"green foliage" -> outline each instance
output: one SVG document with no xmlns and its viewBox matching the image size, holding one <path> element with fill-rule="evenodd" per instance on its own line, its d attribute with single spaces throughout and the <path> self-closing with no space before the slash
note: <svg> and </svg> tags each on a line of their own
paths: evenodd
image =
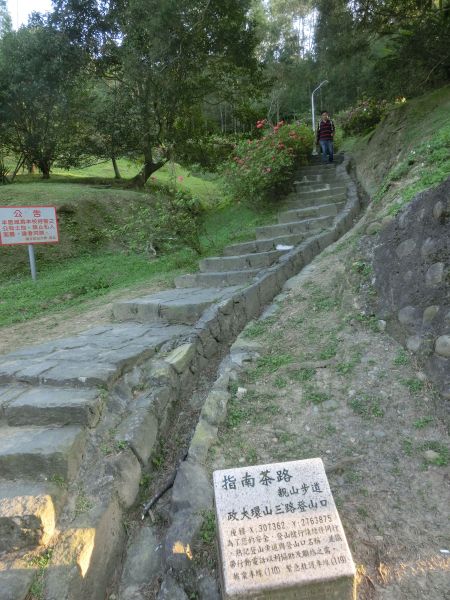
<svg viewBox="0 0 450 600">
<path fill-rule="evenodd" d="M 248 418 L 250 414 L 249 410 L 241 405 L 240 401 L 234 396 L 230 400 L 228 404 L 227 416 L 226 420 L 226 424 L 228 428 L 232 428 L 237 427 L 240 423 Z"/>
<path fill-rule="evenodd" d="M 183 245 L 193 250 L 198 254 L 201 254 L 201 244 L 200 237 L 203 230 L 203 225 L 204 209 L 200 201 L 187 192 L 177 191 L 176 193 L 165 198 L 159 198 L 155 206 L 155 215 L 154 226 L 156 230 L 156 234 L 165 249 L 169 248 L 173 245 Z"/>
<path fill-rule="evenodd" d="M 406 351 L 402 348 L 400 349 L 399 349 L 393 361 L 393 364 L 397 366 L 405 365 L 409 364 L 410 360 L 410 359 Z"/>
<path fill-rule="evenodd" d="M 215 541 L 216 537 L 216 527 L 215 514 L 213 510 L 211 510 L 202 512 L 203 522 L 200 531 L 200 536 L 203 542 L 207 544 L 211 544 Z"/>
<path fill-rule="evenodd" d="M 199 200 L 186 191 L 172 191 L 172 193 L 159 193 L 156 197 L 156 201 L 147 203 L 147 205 L 137 205 L 130 208 L 122 223 L 104 231 L 111 240 L 119 240 L 121 244 L 126 250 L 137 253 L 155 254 L 161 251 L 166 252 L 181 247 L 186 247 L 194 250 L 197 254 L 201 254 L 201 236 L 203 229 L 204 208 Z"/>
<path fill-rule="evenodd" d="M 247 325 L 242 333 L 243 337 L 250 339 L 254 339 L 262 336 L 266 334 L 271 326 L 275 321 L 275 319 L 271 317 L 265 319 L 256 321 L 252 321 Z"/>
<path fill-rule="evenodd" d="M 81 3 L 71 0 L 55 0 L 56 10 L 52 21 L 87 51 L 101 74 L 105 74 L 122 88 L 121 95 L 128 99 L 126 113 L 117 115 L 116 119 L 125 118 L 129 131 L 125 134 L 134 141 L 134 155 L 143 158 L 143 167 L 135 179 L 135 184 L 140 186 L 172 156 L 174 144 L 189 134 L 189 117 L 196 113 L 203 100 L 214 95 L 230 99 L 239 97 L 248 83 L 259 71 L 253 52 L 256 40 L 248 15 L 250 0 L 212 0 L 206 4 L 200 0 L 130 0 L 124 3 L 105 3 L 100 6 L 93 2 Z"/>
<path fill-rule="evenodd" d="M 304 387 L 304 398 L 309 402 L 316 405 L 326 402 L 329 398 L 326 393 L 319 390 L 310 384 L 309 384 Z"/>
<path fill-rule="evenodd" d="M 21 28 L 16 32 L 10 32 L 0 39 L 0 139 L 4 148 L 22 158 L 27 168 L 37 165 L 44 177 L 49 177 L 51 167 L 56 160 L 67 165 L 77 163 L 80 148 L 74 148 L 73 142 L 84 130 L 83 111 L 88 111 L 88 93 L 84 78 L 80 74 L 83 64 L 83 57 L 79 48 L 71 45 L 66 37 L 51 27 L 40 24 Z"/>
<path fill-rule="evenodd" d="M 221 135 L 216 133 L 195 137 L 181 138 L 176 145 L 176 156 L 178 161 L 186 165 L 197 165 L 214 173 L 224 161 L 225 162 L 233 151 L 235 144 L 240 141 L 240 137 L 235 135 Z"/>
<path fill-rule="evenodd" d="M 303 382 L 309 381 L 315 377 L 316 370 L 312 368 L 301 368 L 297 370 L 292 369 L 288 370 L 288 374 L 290 378 L 296 381 Z"/>
<path fill-rule="evenodd" d="M 377 100 L 373 98 L 363 98 L 354 106 L 340 115 L 340 121 L 345 134 L 349 136 L 363 134 L 378 124 L 387 113 L 389 109 L 388 103 L 384 100 Z"/>
<path fill-rule="evenodd" d="M 410 393 L 415 395 L 422 391 L 424 387 L 424 382 L 416 378 L 410 378 L 408 379 L 402 380 L 401 383 L 407 387 L 409 389 Z"/>
<path fill-rule="evenodd" d="M 290 364 L 293 360 L 292 355 L 288 354 L 274 354 L 276 353 L 261 357 L 257 360 L 257 369 L 260 374 L 274 373 L 281 367 Z"/>
<path fill-rule="evenodd" d="M 421 446 L 422 451 L 431 450 L 437 453 L 437 457 L 431 461 L 431 463 L 440 466 L 448 466 L 450 453 L 448 446 L 438 441 L 427 441 Z"/>
<path fill-rule="evenodd" d="M 375 396 L 370 395 L 362 393 L 357 396 L 349 401 L 349 405 L 352 410 L 358 415 L 365 419 L 369 419 L 372 417 L 377 417 L 379 418 L 384 416 L 384 409 L 380 405 L 380 400 Z"/>
<path fill-rule="evenodd" d="M 417 429 L 422 429 L 426 427 L 433 422 L 433 417 L 429 416 L 425 416 L 417 420 L 413 423 L 413 427 Z"/>
<path fill-rule="evenodd" d="M 241 141 L 237 144 L 232 157 L 225 165 L 223 171 L 227 188 L 235 200 L 260 201 L 268 197 L 273 190 L 290 180 L 296 162 L 305 163 L 308 155 L 313 145 L 313 133 L 307 125 L 287 125 L 282 122 L 273 127 L 269 126 L 261 138 Z M 266 121 L 260 121 L 257 126 L 260 130 L 266 125 Z"/>
</svg>

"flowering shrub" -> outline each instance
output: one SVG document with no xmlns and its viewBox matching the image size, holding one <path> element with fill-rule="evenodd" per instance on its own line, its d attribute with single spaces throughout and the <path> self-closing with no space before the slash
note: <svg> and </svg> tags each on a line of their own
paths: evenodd
<svg viewBox="0 0 450 600">
<path fill-rule="evenodd" d="M 236 145 L 231 157 L 225 164 L 223 171 L 227 188 L 236 200 L 258 200 L 264 198 L 273 190 L 289 180 L 292 175 L 296 162 L 307 163 L 307 157 L 313 146 L 313 132 L 305 124 L 287 125 L 282 121 L 274 126 L 269 126 L 265 120 L 257 121 L 256 127 L 263 131 L 263 136 L 258 139 L 243 140 Z"/>
<path fill-rule="evenodd" d="M 383 117 L 389 110 L 389 105 L 386 100 L 376 100 L 372 98 L 364 98 L 354 107 L 343 113 L 340 117 L 340 121 L 345 134 L 348 135 L 356 135 L 366 132 L 380 122 Z"/>
</svg>

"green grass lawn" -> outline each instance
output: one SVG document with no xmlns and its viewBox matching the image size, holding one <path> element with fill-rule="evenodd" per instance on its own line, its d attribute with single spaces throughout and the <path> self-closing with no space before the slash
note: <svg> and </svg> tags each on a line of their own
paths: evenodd
<svg viewBox="0 0 450 600">
<path fill-rule="evenodd" d="M 111 162 L 104 162 L 82 169 L 76 169 L 64 170 L 55 168 L 52 172 L 49 180 L 43 180 L 39 173 L 29 174 L 18 174 L 13 185 L 0 186 L 0 205 L 10 205 L 19 202 L 34 202 L 39 203 L 52 202 L 58 204 L 88 195 L 89 197 L 106 195 L 118 198 L 126 190 L 133 194 L 141 192 L 127 189 L 128 182 L 139 170 L 139 164 L 122 159 L 117 162 L 123 180 L 115 180 Z M 207 206 L 212 206 L 222 203 L 224 199 L 220 179 L 212 175 L 207 179 L 194 176 L 189 170 L 175 163 L 167 163 L 149 179 L 145 188 L 145 193 L 150 193 L 163 185 L 186 191 L 197 197 Z"/>
<path fill-rule="evenodd" d="M 166 166 L 155 174 L 156 181 L 152 180 L 144 193 L 116 187 L 113 180 L 104 178 L 113 176 L 112 167 L 107 163 L 83 171 L 71 171 L 69 175 L 56 172 L 49 181 L 43 181 L 36 175 L 19 176 L 17 183 L 0 187 L 0 205 L 21 204 L 49 204 L 76 210 L 60 232 L 61 242 L 69 248 L 64 259 L 58 258 L 56 245 L 36 247 L 38 278 L 34 283 L 29 274 L 26 248 L 0 247 L 0 255 L 3 265 L 9 260 L 9 266 L 20 258 L 22 267 L 19 272 L 9 271 L 7 275 L 0 273 L 0 326 L 28 320 L 39 316 L 64 310 L 114 291 L 148 283 L 170 288 L 176 275 L 196 270 L 199 257 L 191 249 L 181 248 L 156 258 L 103 247 L 96 248 L 94 243 L 87 243 L 95 231 L 91 229 L 92 220 L 103 219 L 105 224 L 116 215 L 125 212 L 132 203 L 149 201 L 152 189 L 162 183 L 186 190 L 199 197 L 207 208 L 202 239 L 203 256 L 220 254 L 224 246 L 253 237 L 254 227 L 274 221 L 277 207 L 251 208 L 243 204 L 231 204 L 224 201 L 219 179 L 201 179 L 179 166 Z M 121 162 L 121 173 L 128 176 L 135 174 L 135 170 Z M 91 179 L 94 185 L 86 184 Z"/>
</svg>

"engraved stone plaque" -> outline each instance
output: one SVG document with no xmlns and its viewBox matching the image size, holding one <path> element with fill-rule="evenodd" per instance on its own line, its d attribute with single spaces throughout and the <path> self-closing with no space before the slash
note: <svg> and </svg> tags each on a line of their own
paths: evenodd
<svg viewBox="0 0 450 600">
<path fill-rule="evenodd" d="M 224 599 L 305 600 L 355 600 L 355 567 L 329 486 L 322 459 L 310 459 L 214 471 L 213 475 L 220 561 L 222 568 L 222 594 Z"/>
</svg>

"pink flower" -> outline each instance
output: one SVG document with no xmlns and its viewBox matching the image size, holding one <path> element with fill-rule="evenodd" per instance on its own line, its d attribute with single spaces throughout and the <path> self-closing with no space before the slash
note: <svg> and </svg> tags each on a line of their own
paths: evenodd
<svg viewBox="0 0 450 600">
<path fill-rule="evenodd" d="M 184 178 L 183 176 L 178 176 L 178 178 L 177 178 L 179 182 L 181 182 L 185 179 Z"/>
</svg>

